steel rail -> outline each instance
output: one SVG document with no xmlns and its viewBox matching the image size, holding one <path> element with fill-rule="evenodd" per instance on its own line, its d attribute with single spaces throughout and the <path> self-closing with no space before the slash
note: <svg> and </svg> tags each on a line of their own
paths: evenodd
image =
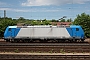
<svg viewBox="0 0 90 60">
<path fill-rule="evenodd" d="M 11 59 L 16 60 L 20 59 L 21 60 L 25 59 L 34 60 L 61 60 L 59 59 L 67 60 L 65 59 L 70 60 L 90 60 L 90 55 L 15 55 L 9 54 L 11 55 L 7 54 L 0 54 L 0 59 L 3 60 L 10 60 Z"/>
<path fill-rule="evenodd" d="M 74 46 L 76 47 L 72 46 L 73 47 L 69 46 L 0 46 L 0 51 L 3 52 L 24 52 L 22 51 L 27 52 L 33 52 L 31 51 L 36 52 L 61 52 L 59 51 L 66 52 L 79 52 L 83 53 L 86 52 L 90 53 L 90 46 L 81 46 L 83 47 L 79 46 Z"/>
<path fill-rule="evenodd" d="M 88 43 L 1 43 L 0 46 L 90 46 L 90 44 Z"/>
</svg>

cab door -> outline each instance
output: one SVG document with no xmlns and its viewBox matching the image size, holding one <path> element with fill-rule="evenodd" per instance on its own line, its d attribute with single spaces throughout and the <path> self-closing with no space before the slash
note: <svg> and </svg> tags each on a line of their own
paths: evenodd
<svg viewBox="0 0 90 60">
<path fill-rule="evenodd" d="M 11 32 L 11 37 L 14 38 L 15 36 L 15 28 L 12 28 L 10 32 Z"/>
<path fill-rule="evenodd" d="M 76 37 L 74 38 L 79 37 L 79 28 L 74 28 L 72 29 L 73 33 L 73 37 Z"/>
</svg>

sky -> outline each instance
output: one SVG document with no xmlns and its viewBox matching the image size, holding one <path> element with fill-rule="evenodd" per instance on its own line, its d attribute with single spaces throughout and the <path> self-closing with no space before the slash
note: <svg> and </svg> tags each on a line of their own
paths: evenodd
<svg viewBox="0 0 90 60">
<path fill-rule="evenodd" d="M 90 0 L 0 0 L 0 17 L 3 17 L 4 15 L 4 10 L 6 10 L 6 16 L 14 19 L 18 19 L 20 17 L 24 17 L 26 19 L 49 19 L 49 20 L 53 19 L 57 19 L 57 20 L 63 17 L 64 16 L 66 16 L 65 20 L 66 19 L 70 19 L 70 18 L 74 20 L 77 16 L 79 14 L 83 13 L 90 14 Z"/>
</svg>

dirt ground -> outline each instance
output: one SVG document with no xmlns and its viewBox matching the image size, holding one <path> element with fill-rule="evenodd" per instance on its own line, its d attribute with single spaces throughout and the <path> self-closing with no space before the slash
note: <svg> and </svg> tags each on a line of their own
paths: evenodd
<svg viewBox="0 0 90 60">
<path fill-rule="evenodd" d="M 4 41 L 4 39 L 0 39 L 0 41 Z"/>
<path fill-rule="evenodd" d="M 88 39 L 85 39 L 85 42 L 90 42 L 90 38 L 86 38 Z"/>
<path fill-rule="evenodd" d="M 13 55 L 11 54 L 18 55 L 90 55 L 89 53 L 63 53 L 65 54 L 59 53 L 17 53 L 7 52 L 5 53 L 1 52 L 0 54 L 6 54 Z"/>
</svg>

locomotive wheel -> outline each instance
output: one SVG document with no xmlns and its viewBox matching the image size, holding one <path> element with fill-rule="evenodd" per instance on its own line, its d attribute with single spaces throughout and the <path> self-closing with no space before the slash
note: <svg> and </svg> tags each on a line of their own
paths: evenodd
<svg viewBox="0 0 90 60">
<path fill-rule="evenodd" d="M 77 40 L 74 41 L 77 42 Z"/>
<path fill-rule="evenodd" d="M 83 38 L 82 40 L 81 38 L 81 42 L 84 42 Z"/>
<path fill-rule="evenodd" d="M 28 43 L 30 41 L 28 40 L 24 40 L 24 42 Z"/>
<path fill-rule="evenodd" d="M 6 41 L 6 42 L 10 42 L 10 39 L 9 39 L 7 40 Z"/>
<path fill-rule="evenodd" d="M 14 40 L 15 43 L 19 42 L 19 40 Z"/>
</svg>

